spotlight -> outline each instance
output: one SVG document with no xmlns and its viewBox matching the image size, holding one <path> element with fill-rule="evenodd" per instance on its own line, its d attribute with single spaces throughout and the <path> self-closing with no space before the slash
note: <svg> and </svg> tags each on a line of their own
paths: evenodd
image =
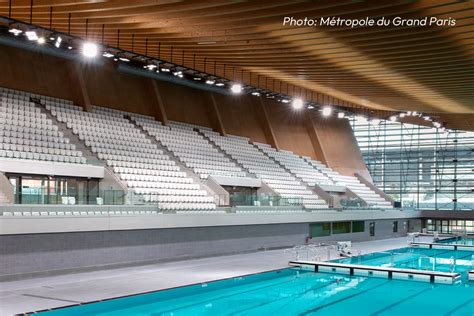
<svg viewBox="0 0 474 316">
<path fill-rule="evenodd" d="M 114 55 L 106 51 L 106 52 L 103 53 L 102 56 L 108 58 L 114 57 Z"/>
<path fill-rule="evenodd" d="M 58 36 L 54 45 L 55 45 L 56 48 L 59 48 L 61 44 L 62 40 L 63 39 L 59 36 Z"/>
<path fill-rule="evenodd" d="M 282 99 L 281 102 L 284 103 L 288 103 L 291 101 L 287 99 Z"/>
<path fill-rule="evenodd" d="M 96 44 L 89 42 L 87 42 L 83 44 L 82 48 L 82 52 L 85 57 L 90 58 L 96 57 L 98 53 L 98 48 Z"/>
<path fill-rule="evenodd" d="M 322 110 L 322 115 L 326 117 L 330 116 L 332 113 L 332 107 L 328 106 L 325 106 Z"/>
<path fill-rule="evenodd" d="M 72 46 L 68 46 L 68 50 L 72 50 Z"/>
<path fill-rule="evenodd" d="M 208 80 L 210 79 L 206 80 L 206 82 L 205 83 L 209 85 L 213 85 L 215 82 L 215 80 Z"/>
<path fill-rule="evenodd" d="M 337 117 L 342 119 L 343 118 L 345 117 L 345 113 L 343 112 L 339 112 L 337 116 Z"/>
<path fill-rule="evenodd" d="M 30 41 L 38 40 L 38 36 L 37 36 L 36 32 L 32 31 L 27 31 L 25 34 Z"/>
<path fill-rule="evenodd" d="M 292 103 L 292 107 L 297 110 L 302 108 L 304 105 L 303 100 L 299 98 L 295 98 L 297 99 L 294 99 Z"/>
<path fill-rule="evenodd" d="M 380 120 L 378 119 L 372 119 L 371 121 L 370 119 L 370 124 L 374 126 L 376 126 L 380 124 Z"/>
<path fill-rule="evenodd" d="M 147 65 L 144 67 L 148 69 L 151 71 L 157 68 L 157 65 L 151 64 Z"/>
<path fill-rule="evenodd" d="M 395 122 L 397 121 L 397 117 L 395 116 L 391 116 L 389 119 L 390 121 Z"/>
<path fill-rule="evenodd" d="M 251 93 L 253 96 L 260 96 L 260 93 L 256 91 L 255 91 Z"/>
<path fill-rule="evenodd" d="M 238 94 L 242 92 L 242 85 L 240 84 L 233 84 L 231 88 L 231 91 L 236 94 Z"/>
<path fill-rule="evenodd" d="M 220 87 L 224 86 L 224 83 L 220 82 L 216 83 L 215 85 Z"/>
<path fill-rule="evenodd" d="M 46 41 L 44 37 L 39 37 L 37 40 L 38 44 L 44 44 Z"/>
<path fill-rule="evenodd" d="M 10 31 L 9 32 L 15 35 L 16 36 L 17 36 L 22 33 L 23 33 L 23 31 L 19 29 L 13 28 L 8 30 Z"/>
<path fill-rule="evenodd" d="M 56 39 L 53 37 L 48 38 L 52 41 L 54 41 Z"/>
</svg>

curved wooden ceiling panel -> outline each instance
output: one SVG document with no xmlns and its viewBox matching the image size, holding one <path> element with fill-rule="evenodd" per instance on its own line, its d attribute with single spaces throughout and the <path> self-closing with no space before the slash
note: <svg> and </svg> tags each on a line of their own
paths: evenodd
<svg viewBox="0 0 474 316">
<path fill-rule="evenodd" d="M 20 20 L 47 27 L 51 24 L 53 29 L 86 38 L 86 23 L 88 39 L 114 46 L 144 54 L 146 40 L 148 55 L 169 60 L 202 70 L 204 57 L 207 61 L 207 70 L 222 76 L 227 68 L 226 78 L 236 73 L 237 79 L 253 85 L 272 89 L 281 92 L 298 94 L 315 101 L 327 100 L 327 96 L 344 105 L 391 111 L 406 110 L 443 113 L 474 113 L 474 2 L 441 0 L 347 1 L 258 0 L 254 1 L 228 0 L 189 1 L 171 0 L 114 0 L 110 1 L 56 0 L 11 0 L 11 17 Z M 456 26 L 432 27 L 361 27 L 352 29 L 347 27 L 291 27 L 281 25 L 285 16 L 317 18 L 332 16 L 344 18 L 386 17 L 419 18 L 431 16 L 456 19 Z M 0 2 L 0 14 L 8 16 L 10 0 Z"/>
</svg>

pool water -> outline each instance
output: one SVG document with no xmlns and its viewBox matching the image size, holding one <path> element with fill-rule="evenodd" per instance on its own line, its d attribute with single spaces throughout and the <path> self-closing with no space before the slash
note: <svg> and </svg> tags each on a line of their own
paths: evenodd
<svg viewBox="0 0 474 316">
<path fill-rule="evenodd" d="M 163 315 L 167 316 L 188 315 L 192 316 L 201 315 L 256 315 L 260 316 L 301 315 L 335 316 L 340 315 L 379 315 L 383 316 L 396 315 L 434 315 L 470 316 L 474 315 L 474 284 L 464 283 L 453 285 L 433 284 L 421 282 L 391 280 L 374 278 L 356 277 L 319 273 L 292 268 L 224 280 L 138 295 L 101 302 L 43 312 L 38 314 L 55 316 L 66 315 Z"/>
<path fill-rule="evenodd" d="M 352 264 L 410 269 L 424 270 L 446 272 L 455 272 L 462 273 L 474 269 L 474 251 L 451 250 L 439 249 L 431 249 L 408 247 L 383 252 L 379 252 L 348 258 L 333 260 L 333 262 Z"/>
<path fill-rule="evenodd" d="M 470 246 L 474 246 L 474 238 L 455 237 L 453 238 L 439 240 L 438 243 L 450 244 L 465 245 Z"/>
</svg>

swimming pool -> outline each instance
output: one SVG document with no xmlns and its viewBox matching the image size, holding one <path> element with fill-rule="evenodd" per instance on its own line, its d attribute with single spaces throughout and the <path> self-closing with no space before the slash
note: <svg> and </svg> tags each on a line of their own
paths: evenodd
<svg viewBox="0 0 474 316">
<path fill-rule="evenodd" d="M 429 271 L 450 272 L 464 273 L 470 270 L 474 269 L 474 251 L 435 249 L 430 249 L 409 247 L 387 251 L 372 253 L 356 257 L 333 260 L 333 262 L 362 265 L 385 267 L 391 267 L 405 269 L 412 269 Z"/>
<path fill-rule="evenodd" d="M 38 313 L 44 316 L 81 315 L 97 315 L 102 316 L 119 315 L 213 315 L 323 315 L 379 315 L 384 316 L 397 315 L 435 315 L 472 316 L 474 312 L 474 284 L 465 283 L 454 285 L 435 284 L 319 273 L 292 268 L 207 283 L 115 299 Z"/>
<path fill-rule="evenodd" d="M 464 245 L 470 246 L 474 246 L 474 238 L 458 237 L 452 237 L 454 238 L 443 239 L 438 241 L 437 243 L 451 244 Z"/>
</svg>

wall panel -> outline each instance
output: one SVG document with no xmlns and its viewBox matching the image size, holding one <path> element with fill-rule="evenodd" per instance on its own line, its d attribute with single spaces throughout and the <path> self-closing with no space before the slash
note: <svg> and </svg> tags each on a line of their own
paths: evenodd
<svg viewBox="0 0 474 316">
<path fill-rule="evenodd" d="M 231 97 L 215 94 L 215 96 L 224 126 L 228 134 L 238 135 L 248 137 L 253 141 L 262 142 L 267 142 L 262 128 L 251 96 L 239 96 Z"/>
<path fill-rule="evenodd" d="M 283 104 L 271 101 L 273 102 L 265 102 L 269 116 L 270 122 L 272 126 L 280 148 L 283 149 L 292 151 L 297 154 L 316 158 L 316 155 L 305 125 L 305 116 L 306 111 L 294 111 L 290 105 Z"/>
<path fill-rule="evenodd" d="M 158 81 L 158 85 L 163 101 L 165 110 L 169 120 L 182 122 L 204 126 L 208 127 L 212 127 L 208 114 L 209 97 L 205 91 L 189 88 L 187 87 L 166 82 Z"/>
</svg>

